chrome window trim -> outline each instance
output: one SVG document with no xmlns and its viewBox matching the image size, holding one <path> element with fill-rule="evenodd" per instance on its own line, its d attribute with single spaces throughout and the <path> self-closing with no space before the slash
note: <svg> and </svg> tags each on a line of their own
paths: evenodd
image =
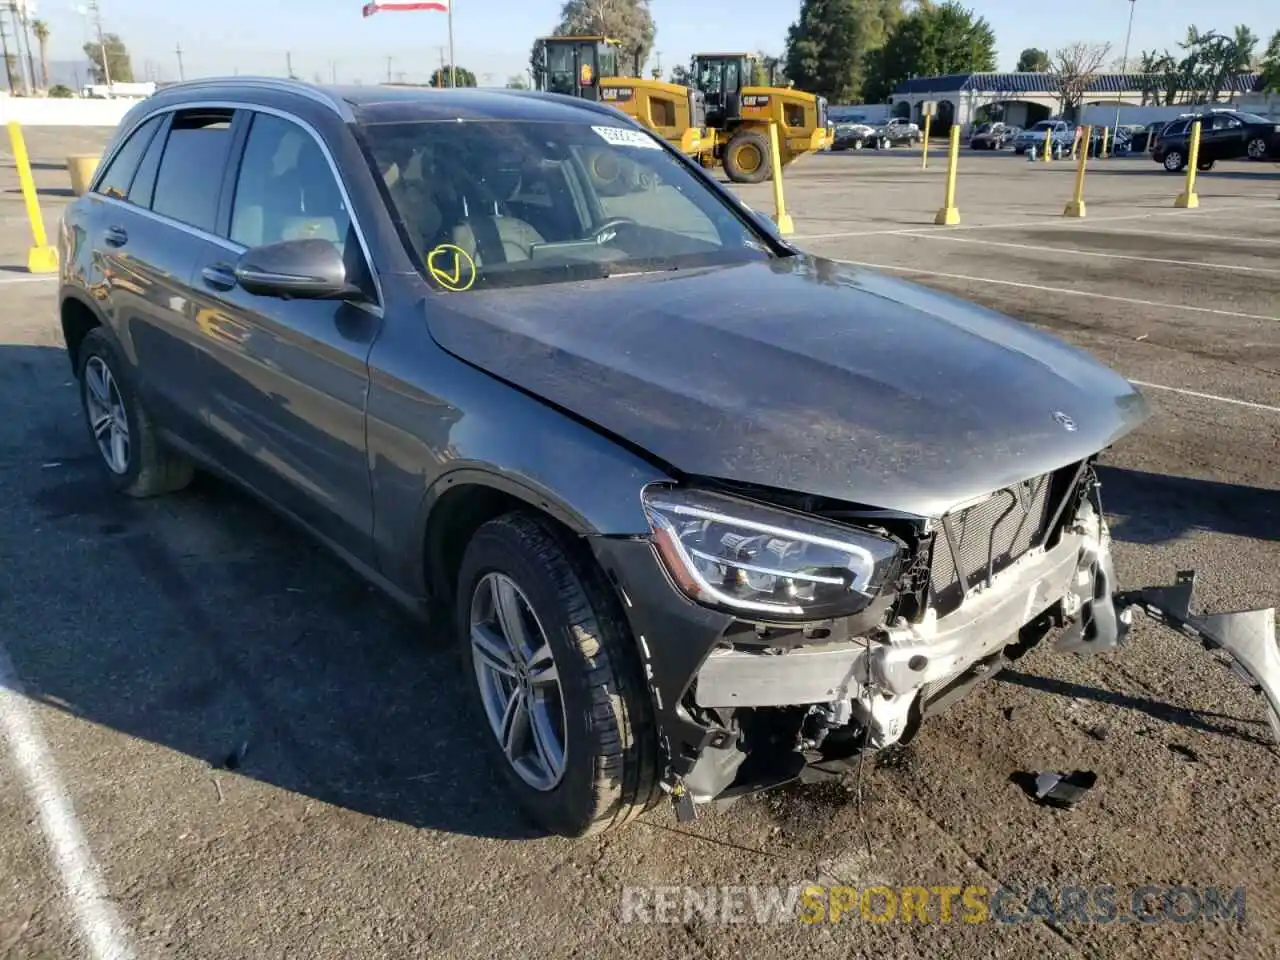
<svg viewBox="0 0 1280 960">
<path fill-rule="evenodd" d="M 112 153 L 112 160 L 119 148 L 146 122 L 156 116 L 185 110 L 206 108 L 239 110 L 268 114 L 297 125 L 312 138 L 322 152 L 339 188 L 375 288 L 376 303 L 358 305 L 375 309 L 380 317 L 385 303 L 382 285 L 371 254 L 371 250 L 353 206 L 350 193 L 330 150 L 317 130 L 305 120 L 285 110 L 262 105 L 216 100 L 192 100 L 177 104 L 164 105 L 142 115 L 126 137 L 122 137 L 120 143 Z M 97 192 L 97 177 L 91 190 L 96 198 L 123 206 L 166 225 L 176 227 L 202 239 L 215 243 L 233 252 L 242 253 L 249 248 L 226 237 L 220 236 L 153 211 Z M 106 162 L 99 165 L 105 171 Z M 239 160 L 243 159 L 243 148 Z"/>
</svg>

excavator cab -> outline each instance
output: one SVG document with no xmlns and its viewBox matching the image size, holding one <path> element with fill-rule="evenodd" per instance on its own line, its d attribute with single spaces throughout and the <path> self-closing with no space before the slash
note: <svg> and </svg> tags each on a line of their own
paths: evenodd
<svg viewBox="0 0 1280 960">
<path fill-rule="evenodd" d="M 619 53 L 617 41 L 601 36 L 542 37 L 538 42 L 538 50 L 535 63 L 535 77 L 537 89 L 596 101 L 600 101 L 600 80 L 619 77 Z"/>
<path fill-rule="evenodd" d="M 541 37 L 537 42 L 534 59 L 535 86 L 538 90 L 583 98 L 612 106 L 652 130 L 686 155 L 697 157 L 710 150 L 710 140 L 706 127 L 705 98 L 698 90 L 656 80 L 619 74 L 620 52 L 618 41 L 602 36 Z"/>
<path fill-rule="evenodd" d="M 728 122 L 740 116 L 742 88 L 751 83 L 753 71 L 753 60 L 748 54 L 700 54 L 693 57 L 692 72 L 695 86 L 701 91 L 706 99 L 708 125 L 714 128 L 724 128 Z"/>
</svg>

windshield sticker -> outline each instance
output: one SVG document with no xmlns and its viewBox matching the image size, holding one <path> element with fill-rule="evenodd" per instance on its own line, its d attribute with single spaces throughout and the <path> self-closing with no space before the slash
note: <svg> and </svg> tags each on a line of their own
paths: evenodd
<svg viewBox="0 0 1280 960">
<path fill-rule="evenodd" d="M 631 147 L 660 150 L 660 145 L 647 134 L 642 132 L 623 128 L 602 126 L 592 126 L 592 130 L 608 143 L 614 146 Z"/>
<path fill-rule="evenodd" d="M 476 278 L 476 263 L 466 251 L 454 244 L 441 244 L 432 250 L 426 259 L 426 266 L 432 278 L 439 284 L 441 288 L 450 292 L 463 292 L 471 288 Z"/>
</svg>

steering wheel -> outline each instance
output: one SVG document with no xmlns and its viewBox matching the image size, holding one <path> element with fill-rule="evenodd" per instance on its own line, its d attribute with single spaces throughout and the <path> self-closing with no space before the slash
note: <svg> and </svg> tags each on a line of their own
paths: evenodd
<svg viewBox="0 0 1280 960">
<path fill-rule="evenodd" d="M 603 235 L 608 231 L 624 226 L 639 226 L 637 222 L 631 218 L 625 217 L 609 217 L 591 232 L 590 236 L 598 242 L 603 242 Z"/>
</svg>

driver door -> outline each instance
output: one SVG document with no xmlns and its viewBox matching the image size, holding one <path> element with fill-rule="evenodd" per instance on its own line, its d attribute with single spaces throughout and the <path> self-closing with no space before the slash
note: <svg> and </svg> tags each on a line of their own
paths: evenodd
<svg viewBox="0 0 1280 960">
<path fill-rule="evenodd" d="M 200 381 L 209 430 L 219 458 L 247 483 L 355 558 L 372 564 L 372 508 L 364 429 L 368 377 L 367 358 L 381 325 L 381 310 L 373 304 L 339 301 L 288 300 L 250 294 L 237 285 L 233 270 L 240 255 L 251 246 L 318 236 L 336 244 L 346 257 L 349 275 L 373 292 L 372 275 L 356 233 L 346 198 L 323 145 L 311 131 L 293 120 L 257 111 L 251 117 L 238 164 L 233 161 L 224 192 L 232 198 L 222 209 L 220 241 L 207 243 L 193 273 L 196 338 L 206 363 Z"/>
</svg>

